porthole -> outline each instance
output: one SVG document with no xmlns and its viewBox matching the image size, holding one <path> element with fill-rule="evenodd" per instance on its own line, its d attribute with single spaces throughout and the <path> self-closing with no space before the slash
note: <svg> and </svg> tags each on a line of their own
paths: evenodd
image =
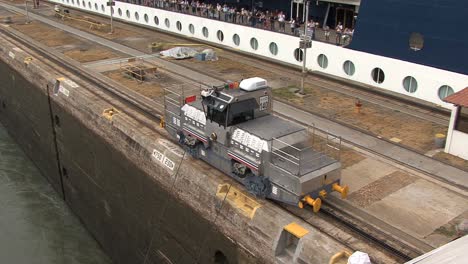
<svg viewBox="0 0 468 264">
<path fill-rule="evenodd" d="M 240 38 L 238 34 L 234 34 L 233 37 L 233 43 L 237 46 L 241 45 L 240 44 Z"/>
<path fill-rule="evenodd" d="M 205 36 L 205 38 L 208 38 L 208 29 L 205 27 L 203 27 L 202 32 L 203 32 L 203 36 Z"/>
<path fill-rule="evenodd" d="M 96 2 L 94 5 L 95 10 L 98 11 L 98 4 Z"/>
<path fill-rule="evenodd" d="M 176 26 L 179 32 L 180 31 L 182 30 L 182 25 L 180 21 L 178 21 L 176 22 Z"/>
<path fill-rule="evenodd" d="M 76 4 L 75 3 L 74 0 L 72 0 L 72 5 Z M 68 1 L 67 2 L 68 4 Z"/>
<path fill-rule="evenodd" d="M 154 16 L 154 23 L 157 25 L 159 25 L 159 18 L 156 16 Z"/>
<path fill-rule="evenodd" d="M 195 29 L 193 24 L 189 24 L 189 30 L 191 34 L 194 34 L 195 33 Z"/>
<path fill-rule="evenodd" d="M 67 4 L 69 4 L 70 0 L 67 0 Z"/>
<path fill-rule="evenodd" d="M 385 79 L 385 75 L 382 69 L 378 68 L 374 68 L 371 73 L 372 78 L 374 81 L 375 82 L 379 84 L 383 83 Z"/>
<path fill-rule="evenodd" d="M 250 43 L 250 45 L 253 50 L 257 50 L 258 48 L 258 42 L 256 38 L 251 38 Z"/>
<path fill-rule="evenodd" d="M 224 35 L 222 31 L 220 30 L 217 31 L 217 36 L 218 40 L 222 42 L 224 39 Z"/>
<path fill-rule="evenodd" d="M 270 49 L 271 54 L 276 55 L 278 54 L 278 47 L 276 43 L 272 42 L 271 42 L 269 46 L 269 51 Z"/>
<path fill-rule="evenodd" d="M 148 15 L 146 14 L 144 14 L 144 19 L 147 24 L 149 21 Z"/>
<path fill-rule="evenodd" d="M 104 14 L 105 11 L 105 9 L 104 5 L 101 5 L 101 10 Z"/>
<path fill-rule="evenodd" d="M 82 5 L 85 9 L 86 7 L 86 2 L 83 0 L 82 3 Z"/>
<path fill-rule="evenodd" d="M 328 59 L 326 55 L 322 54 L 320 54 L 317 58 L 318 65 L 322 68 L 325 69 L 328 67 Z"/>
<path fill-rule="evenodd" d="M 297 47 L 294 51 L 294 57 L 297 61 L 302 62 L 303 60 L 303 50 L 298 48 Z"/>
<path fill-rule="evenodd" d="M 91 2 L 88 2 L 88 9 L 92 9 L 92 7 Z"/>
<path fill-rule="evenodd" d="M 354 75 L 355 71 L 355 67 L 354 63 L 348 60 L 346 61 L 345 61 L 343 65 L 343 69 L 346 74 L 350 76 Z"/>
<path fill-rule="evenodd" d="M 417 88 L 418 87 L 417 82 L 415 78 L 411 76 L 408 76 L 403 79 L 403 86 L 406 91 L 410 93 L 412 93 L 416 92 Z"/>
<path fill-rule="evenodd" d="M 170 28 L 170 22 L 168 18 L 166 18 L 165 21 L 165 26 L 168 28 Z"/>
<path fill-rule="evenodd" d="M 453 88 L 447 85 L 442 85 L 444 86 L 439 87 L 438 91 L 438 95 L 441 100 L 442 100 L 446 97 L 454 93 L 454 92 Z"/>
<path fill-rule="evenodd" d="M 126 14 L 127 18 L 130 18 L 130 11 L 128 10 L 127 9 Z"/>
<path fill-rule="evenodd" d="M 139 16 L 138 12 L 135 12 L 134 14 L 136 21 L 139 21 Z"/>
<path fill-rule="evenodd" d="M 419 33 L 413 32 L 412 34 L 411 32 L 409 39 L 409 43 L 410 49 L 415 50 L 413 51 L 418 51 L 422 49 L 424 45 L 424 37 L 423 35 Z"/>
<path fill-rule="evenodd" d="M 119 7 L 118 9 L 118 15 L 121 16 L 122 16 L 122 11 Z"/>
</svg>

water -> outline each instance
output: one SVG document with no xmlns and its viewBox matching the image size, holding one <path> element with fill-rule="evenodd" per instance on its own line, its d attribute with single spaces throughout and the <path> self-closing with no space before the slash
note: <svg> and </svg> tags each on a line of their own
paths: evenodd
<svg viewBox="0 0 468 264">
<path fill-rule="evenodd" d="M 23 264 L 76 264 L 81 263 L 91 264 L 112 263 L 102 251 L 97 243 L 82 225 L 78 219 L 69 209 L 47 181 L 8 134 L 5 128 L 0 123 L 0 263 Z"/>
</svg>

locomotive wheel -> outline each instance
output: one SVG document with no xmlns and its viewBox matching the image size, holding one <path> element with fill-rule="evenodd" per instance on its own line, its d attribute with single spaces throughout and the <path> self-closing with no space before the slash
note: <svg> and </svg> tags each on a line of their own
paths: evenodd
<svg viewBox="0 0 468 264">
<path fill-rule="evenodd" d="M 260 197 L 266 197 L 268 194 L 270 190 L 271 185 L 269 180 L 268 178 L 260 177 L 262 176 L 249 175 L 245 182 L 246 188 L 253 194 Z"/>
</svg>

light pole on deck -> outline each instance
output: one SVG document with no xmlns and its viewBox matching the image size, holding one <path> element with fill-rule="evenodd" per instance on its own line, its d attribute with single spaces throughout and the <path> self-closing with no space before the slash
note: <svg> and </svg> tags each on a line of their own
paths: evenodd
<svg viewBox="0 0 468 264">
<path fill-rule="evenodd" d="M 29 24 L 30 22 L 29 12 L 27 2 L 27 0 L 25 0 L 25 8 L 27 19 L 26 24 Z"/>
<path fill-rule="evenodd" d="M 300 44 L 300 49 L 302 46 L 304 50 L 303 55 L 302 77 L 301 80 L 301 88 L 299 92 L 302 96 L 303 95 L 305 94 L 304 90 L 304 86 L 305 78 L 307 74 L 306 64 L 306 60 L 307 48 L 312 47 L 312 43 L 311 36 L 307 36 L 307 25 L 308 21 L 309 7 L 310 1 L 306 1 L 306 12 L 304 26 L 304 33 L 301 37 Z"/>
<path fill-rule="evenodd" d="M 115 2 L 112 0 L 110 0 L 105 4 L 110 7 L 110 30 L 109 34 L 112 34 L 113 32 L 113 7 L 115 6 Z"/>
</svg>

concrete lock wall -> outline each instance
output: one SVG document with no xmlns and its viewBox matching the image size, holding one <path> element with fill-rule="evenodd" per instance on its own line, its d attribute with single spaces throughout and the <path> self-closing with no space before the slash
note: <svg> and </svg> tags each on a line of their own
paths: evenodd
<svg viewBox="0 0 468 264">
<path fill-rule="evenodd" d="M 343 79 L 371 86 L 370 88 L 394 92 L 407 96 L 420 99 L 450 109 L 451 105 L 444 102 L 438 97 L 440 87 L 450 86 L 456 92 L 465 88 L 468 82 L 468 75 L 461 74 L 427 66 L 353 50 L 322 42 L 313 41 L 312 48 L 307 50 L 307 69 Z M 283 63 L 301 67 L 303 62 L 296 60 L 294 54 L 299 45 L 299 38 L 289 35 L 205 18 L 121 2 L 115 2 L 113 18 L 145 26 L 210 43 Z M 110 17 L 110 8 L 106 6 L 107 0 L 49 0 L 55 3 Z M 412 76 L 417 83 L 417 89 L 413 92 L 406 91 L 403 85 L 404 77 Z M 372 78 L 372 70 L 378 67 L 382 70 L 385 76 L 383 83 L 376 83 Z M 354 64 L 355 73 L 351 75 L 346 74 L 344 70 L 344 64 L 347 60 Z M 324 68 L 319 66 L 318 57 L 323 54 L 327 57 L 328 66 Z M 271 42 L 277 45 L 277 55 L 273 54 L 270 50 Z M 254 49 L 250 43 L 254 37 L 258 43 L 258 48 Z M 233 38 L 235 34 L 240 38 L 239 46 L 234 43 Z M 223 36 L 222 41 L 218 36 L 218 32 L 222 32 Z M 180 31 L 177 26 L 178 21 L 182 27 Z M 202 32 L 206 27 L 207 36 Z M 189 29 L 193 26 L 193 34 Z"/>
<path fill-rule="evenodd" d="M 56 191 L 63 196 L 61 185 L 61 179 L 56 160 L 56 152 L 53 129 L 50 112 L 48 96 L 46 88 L 47 82 L 33 70 L 24 72 L 24 75 L 19 75 L 8 64 L 17 66 L 22 63 L 18 61 L 15 54 L 19 52 L 18 50 L 7 51 L 6 42 L 0 43 L 0 50 L 5 57 L 0 66 L 0 120 L 15 138 L 24 151 L 33 161 L 52 185 Z M 35 84 L 43 89 L 35 88 L 28 80 L 35 80 Z"/>
<path fill-rule="evenodd" d="M 190 158 L 175 144 L 165 138 L 165 130 L 158 127 L 158 123 L 135 111 L 131 106 L 62 70 L 47 66 L 35 59 L 36 55 L 0 37 L 1 101 L 7 106 L 0 111 L 1 121 L 59 192 L 63 189 L 64 199 L 115 262 L 120 263 L 234 263 L 326 263 L 333 254 L 345 248 L 341 245 L 320 233 L 309 225 L 269 202 L 251 197 L 236 183 L 204 162 Z M 284 227 L 293 222 L 298 223 L 306 232 L 290 255 L 280 259 L 277 255 L 282 254 L 284 242 L 279 241 L 285 234 Z M 112 116 L 105 115 L 108 108 L 114 108 L 119 112 Z"/>
</svg>

